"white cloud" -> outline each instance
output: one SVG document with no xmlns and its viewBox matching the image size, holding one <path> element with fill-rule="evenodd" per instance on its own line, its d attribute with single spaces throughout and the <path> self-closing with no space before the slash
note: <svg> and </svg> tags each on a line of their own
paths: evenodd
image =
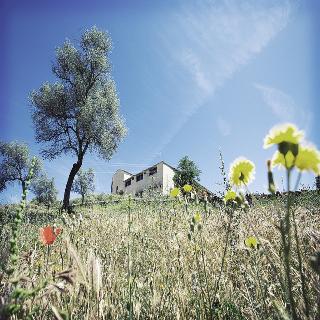
<svg viewBox="0 0 320 320">
<path fill-rule="evenodd" d="M 167 129 L 159 145 L 154 152 L 156 154 L 172 141 L 174 137 L 188 121 L 190 117 L 198 111 L 200 107 L 204 105 L 219 87 L 223 86 L 241 67 L 249 63 L 251 59 L 261 52 L 269 43 L 288 23 L 292 9 L 292 1 L 231 1 L 227 0 L 221 2 L 211 1 L 197 2 L 186 4 L 179 11 L 172 14 L 172 21 L 161 33 L 162 44 L 166 47 L 164 51 L 166 58 L 171 61 L 170 68 L 174 65 L 171 76 L 176 79 L 177 85 L 185 87 L 187 94 L 185 100 L 181 99 L 180 113 L 173 126 Z M 225 134 L 229 132 L 227 125 L 220 120 L 217 124 L 217 129 Z M 180 108 L 176 104 L 174 108 Z"/>
<path fill-rule="evenodd" d="M 173 38 L 170 49 L 173 55 L 188 73 L 192 75 L 194 81 L 203 94 L 211 94 L 228 79 L 242 66 L 248 63 L 253 56 L 261 52 L 274 36 L 288 24 L 291 8 L 290 2 L 286 1 L 279 2 L 265 1 L 260 2 L 254 1 L 227 1 L 219 2 L 207 1 L 202 3 L 198 2 L 191 5 L 185 5 L 180 12 L 174 16 L 175 31 L 170 30 L 168 37 Z"/>
<path fill-rule="evenodd" d="M 265 103 L 270 109 L 273 114 L 281 121 L 285 122 L 287 121 L 299 123 L 300 125 L 308 130 L 310 130 L 311 121 L 312 117 L 312 112 L 308 109 L 297 106 L 294 100 L 291 96 L 280 90 L 272 87 L 260 84 L 253 84 L 261 93 L 263 99 Z"/>
<path fill-rule="evenodd" d="M 198 87 L 206 94 L 210 94 L 212 91 L 212 84 L 208 77 L 207 76 L 204 71 L 204 69 L 198 56 L 194 54 L 191 50 L 189 50 L 182 53 L 181 60 L 194 79 L 195 82 Z"/>
<path fill-rule="evenodd" d="M 259 84 L 253 85 L 261 92 L 263 99 L 267 106 L 269 106 L 274 115 L 282 120 L 286 120 L 293 121 L 295 115 L 296 107 L 293 98 L 280 90 L 270 87 Z"/>
<path fill-rule="evenodd" d="M 223 118 L 219 116 L 216 121 L 217 123 L 217 127 L 221 135 L 225 137 L 230 135 L 231 133 L 231 126 L 229 122 L 228 122 Z"/>
</svg>

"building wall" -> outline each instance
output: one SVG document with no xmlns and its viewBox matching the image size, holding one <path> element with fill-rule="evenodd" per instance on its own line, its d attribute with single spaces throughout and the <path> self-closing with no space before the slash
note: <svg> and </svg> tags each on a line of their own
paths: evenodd
<svg viewBox="0 0 320 320">
<path fill-rule="evenodd" d="M 174 170 L 162 162 L 161 162 L 154 166 L 157 167 L 157 172 L 150 176 L 150 170 L 154 167 L 146 169 L 142 171 L 143 179 L 137 182 L 137 178 L 138 174 L 131 176 L 120 170 L 115 173 L 112 180 L 113 184 L 112 193 L 115 194 L 116 192 L 116 186 L 118 186 L 118 194 L 122 189 L 125 194 L 130 194 L 134 196 L 141 194 L 145 190 L 152 186 L 156 187 L 160 191 L 164 194 L 168 194 L 174 186 L 172 178 L 174 174 Z M 125 180 L 131 178 L 131 184 L 126 187 L 125 184 Z"/>
<path fill-rule="evenodd" d="M 114 194 L 120 193 L 121 191 L 125 192 L 125 187 L 124 180 L 128 179 L 131 175 L 130 175 L 126 172 L 122 170 L 117 170 L 115 174 L 113 175 L 112 180 L 112 188 L 111 193 Z M 118 186 L 118 191 L 117 189 Z"/>
<path fill-rule="evenodd" d="M 175 188 L 174 187 L 174 184 L 173 179 L 175 172 L 172 168 L 163 163 L 163 185 L 162 190 L 164 195 L 166 195 L 170 193 L 171 189 Z"/>
<path fill-rule="evenodd" d="M 143 180 L 137 181 L 137 175 L 135 175 L 133 180 L 131 180 L 131 185 L 125 187 L 125 194 L 131 194 L 134 196 L 142 192 L 151 186 L 156 186 L 161 185 L 162 187 L 162 174 L 163 176 L 162 169 L 162 165 L 161 163 L 154 167 L 157 167 L 157 171 L 154 175 L 150 175 L 150 169 L 144 170 L 142 172 L 143 176 Z"/>
</svg>

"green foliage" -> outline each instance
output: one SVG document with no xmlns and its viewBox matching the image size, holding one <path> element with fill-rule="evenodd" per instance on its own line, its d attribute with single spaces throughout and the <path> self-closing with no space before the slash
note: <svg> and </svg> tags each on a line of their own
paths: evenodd
<svg viewBox="0 0 320 320">
<path fill-rule="evenodd" d="M 188 156 L 184 156 L 179 162 L 178 167 L 173 179 L 176 187 L 182 187 L 185 185 L 193 185 L 195 181 L 199 181 L 201 172 L 193 161 L 188 158 Z"/>
<path fill-rule="evenodd" d="M 111 50 L 111 40 L 108 34 L 95 28 L 83 32 L 78 48 L 68 40 L 56 50 L 56 61 L 53 66 L 52 71 L 59 81 L 53 84 L 44 83 L 38 91 L 33 91 L 30 97 L 33 114 L 33 121 L 35 128 L 36 140 L 47 145 L 42 151 L 43 155 L 47 158 L 52 159 L 63 153 L 72 153 L 77 156 L 84 155 L 87 150 L 96 151 L 105 159 L 109 159 L 126 133 L 124 122 L 119 114 L 119 101 L 114 82 L 111 77 L 111 68 L 108 56 Z"/>
<path fill-rule="evenodd" d="M 4 190 L 8 184 L 17 181 L 21 183 L 23 191 L 26 189 L 28 180 L 28 175 L 31 168 L 31 164 L 33 163 L 33 172 L 34 176 L 38 176 L 41 170 L 42 166 L 40 160 L 37 158 L 31 159 L 28 147 L 26 144 L 15 142 L 6 143 L 4 142 L 0 142 L 0 160 L 1 158 L 0 167 L 0 192 Z"/>
<path fill-rule="evenodd" d="M 84 170 L 80 169 L 75 179 L 72 187 L 72 191 L 81 195 L 82 199 L 82 204 L 83 204 L 85 196 L 87 196 L 90 192 L 94 192 L 95 188 L 94 181 L 95 174 L 92 168 L 87 169 L 89 170 Z"/>
<path fill-rule="evenodd" d="M 245 319 L 238 308 L 237 307 L 232 301 L 225 301 L 222 305 L 215 309 L 215 318 L 219 319 L 230 320 L 245 320 Z"/>
<path fill-rule="evenodd" d="M 44 144 L 42 151 L 43 156 L 48 159 L 53 159 L 64 153 L 71 153 L 77 158 L 71 170 L 66 185 L 63 204 L 64 209 L 68 209 L 71 190 L 74 178 L 81 167 L 86 152 L 95 152 L 104 159 L 109 160 L 126 134 L 126 128 L 123 120 L 119 112 L 120 103 L 117 94 L 115 84 L 111 76 L 111 67 L 109 59 L 111 48 L 111 39 L 108 34 L 94 27 L 84 32 L 77 47 L 68 40 L 56 50 L 56 60 L 52 68 L 53 73 L 57 78 L 59 82 L 51 83 L 44 83 L 39 90 L 32 91 L 30 98 L 32 109 L 32 115 L 35 132 L 36 141 Z"/>
<path fill-rule="evenodd" d="M 12 316 L 14 316 L 18 319 L 32 319 L 32 317 L 38 309 L 38 307 L 33 308 L 32 306 L 30 311 L 26 313 L 24 306 L 25 302 L 31 299 L 33 300 L 39 292 L 46 284 L 46 282 L 39 286 L 34 287 L 30 290 L 18 286 L 19 282 L 16 278 L 12 278 L 17 267 L 19 255 L 18 256 L 19 251 L 17 243 L 18 241 L 18 234 L 26 204 L 26 198 L 28 191 L 27 187 L 23 191 L 20 205 L 16 212 L 14 220 L 11 226 L 11 238 L 9 242 L 9 267 L 3 266 L 5 273 L 12 285 L 11 292 L 5 304 L 0 303 L 0 319 L 8 319 Z M 26 185 L 27 186 L 29 185 L 35 173 L 38 163 L 37 159 L 33 158 L 31 161 L 29 170 L 24 180 Z"/>
<path fill-rule="evenodd" d="M 32 192 L 34 193 L 38 202 L 38 203 L 46 205 L 48 208 L 57 201 L 57 198 L 58 192 L 55 186 L 54 179 L 55 178 L 49 179 L 46 174 L 42 174 L 36 179 L 32 182 L 31 187 Z"/>
</svg>

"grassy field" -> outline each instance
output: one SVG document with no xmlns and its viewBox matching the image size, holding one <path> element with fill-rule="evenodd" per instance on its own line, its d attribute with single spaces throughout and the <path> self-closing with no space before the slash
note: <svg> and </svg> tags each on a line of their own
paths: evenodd
<svg viewBox="0 0 320 320">
<path fill-rule="evenodd" d="M 18 231 L 18 260 L 13 274 L 9 277 L 4 270 L 0 275 L 0 309 L 5 320 L 5 310 L 18 308 L 12 318 L 33 319 L 278 319 L 288 319 L 286 311 L 285 273 L 282 260 L 281 237 L 278 226 L 286 206 L 286 196 L 270 199 L 253 199 L 253 206 L 246 210 L 232 210 L 224 205 L 203 205 L 176 199 L 164 202 L 161 198 L 138 202 L 126 199 L 101 206 L 76 207 L 74 214 L 61 216 L 57 210 L 31 206 L 27 208 Z M 300 251 L 296 251 L 296 242 L 292 242 L 292 287 L 299 318 L 306 318 L 305 302 L 301 284 L 299 258 L 302 262 L 303 274 L 305 278 L 309 319 L 319 318 L 319 265 L 309 260 L 320 250 L 320 217 L 319 212 L 320 198 L 318 193 L 310 191 L 293 197 L 293 210 L 300 242 Z M 3 271 L 8 265 L 9 240 L 11 236 L 12 218 L 16 207 L 2 207 L 0 259 L 3 263 Z M 39 240 L 39 228 L 48 225 L 56 225 L 63 229 L 53 244 L 45 247 Z M 258 242 L 257 247 L 253 241 L 251 248 L 245 240 L 252 236 Z"/>
</svg>

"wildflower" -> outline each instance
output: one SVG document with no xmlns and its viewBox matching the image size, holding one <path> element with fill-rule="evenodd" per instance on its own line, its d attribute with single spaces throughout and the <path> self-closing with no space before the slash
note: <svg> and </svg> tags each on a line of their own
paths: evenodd
<svg viewBox="0 0 320 320">
<path fill-rule="evenodd" d="M 187 192 L 187 193 L 192 191 L 192 186 L 188 184 L 187 184 L 183 186 L 184 191 Z"/>
<path fill-rule="evenodd" d="M 229 201 L 233 201 L 235 200 L 237 195 L 235 194 L 237 193 L 232 190 L 228 190 L 225 195 L 224 198 L 224 202 L 227 203 Z"/>
<path fill-rule="evenodd" d="M 265 149 L 275 144 L 279 145 L 280 144 L 284 142 L 292 144 L 299 144 L 303 138 L 305 136 L 304 135 L 303 131 L 299 131 L 295 125 L 288 123 L 280 125 L 279 125 L 272 128 L 267 135 L 264 140 L 264 147 Z"/>
<path fill-rule="evenodd" d="M 249 237 L 245 239 L 245 245 L 249 248 L 256 248 L 258 244 L 258 243 L 257 239 L 253 236 L 249 236 Z"/>
<path fill-rule="evenodd" d="M 61 230 L 62 229 L 58 228 L 54 231 L 54 229 L 50 226 L 46 226 L 48 227 L 40 228 L 40 238 L 41 242 L 45 245 L 49 245 L 53 244 L 59 234 L 60 234 Z"/>
<path fill-rule="evenodd" d="M 320 175 L 320 153 L 315 147 L 311 146 L 300 146 L 298 154 L 296 158 L 295 165 L 300 171 L 313 171 L 316 175 Z"/>
<path fill-rule="evenodd" d="M 272 159 L 272 165 L 273 167 L 278 166 L 282 166 L 286 168 L 286 169 L 290 169 L 294 166 L 295 162 L 295 157 L 291 151 L 288 151 L 286 155 L 284 155 L 278 151 L 276 151 Z"/>
<path fill-rule="evenodd" d="M 274 192 L 275 194 L 276 189 L 274 181 L 273 174 L 271 168 L 271 160 L 269 160 L 267 161 L 268 173 L 268 191 L 273 194 Z"/>
<path fill-rule="evenodd" d="M 193 217 L 193 222 L 196 223 L 200 223 L 202 219 L 201 214 L 198 212 L 196 212 Z"/>
<path fill-rule="evenodd" d="M 179 188 L 173 188 L 170 193 L 170 196 L 173 197 L 177 197 L 178 196 L 180 192 Z"/>
<path fill-rule="evenodd" d="M 255 165 L 250 160 L 243 158 L 238 158 L 232 164 L 231 163 L 229 176 L 231 184 L 236 186 L 240 186 L 243 184 L 248 185 L 254 178 L 255 169 Z"/>
</svg>

